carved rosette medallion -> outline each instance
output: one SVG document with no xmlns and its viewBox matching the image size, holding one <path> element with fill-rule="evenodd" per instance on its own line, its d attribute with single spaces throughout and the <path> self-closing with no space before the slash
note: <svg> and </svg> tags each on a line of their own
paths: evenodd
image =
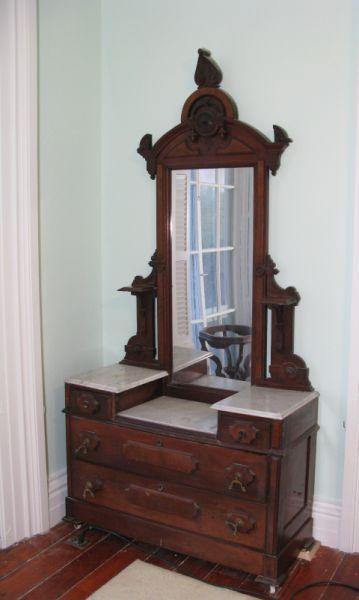
<svg viewBox="0 0 359 600">
<path fill-rule="evenodd" d="M 189 129 L 187 137 L 187 145 L 192 150 L 198 150 L 203 153 L 215 150 L 219 147 L 226 147 L 230 141 L 225 123 L 225 110 L 221 101 L 213 96 L 205 95 L 195 101 L 191 108 L 188 121 Z"/>
</svg>

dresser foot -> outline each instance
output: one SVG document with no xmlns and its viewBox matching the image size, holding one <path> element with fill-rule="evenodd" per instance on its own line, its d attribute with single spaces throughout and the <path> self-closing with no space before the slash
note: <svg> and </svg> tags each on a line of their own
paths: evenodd
<svg viewBox="0 0 359 600">
<path fill-rule="evenodd" d="M 255 581 L 269 586 L 269 593 L 271 597 L 275 598 L 279 588 L 283 583 L 286 578 L 287 574 L 287 573 L 283 574 L 279 578 L 275 579 L 263 576 L 260 575 L 256 577 Z"/>
<path fill-rule="evenodd" d="M 72 546 L 76 548 L 81 549 L 87 546 L 90 542 L 90 540 L 86 539 L 86 533 L 91 530 L 91 526 L 85 523 L 74 522 L 74 528 L 77 529 L 82 528 L 79 534 L 73 536 L 68 539 L 67 543 Z"/>
</svg>

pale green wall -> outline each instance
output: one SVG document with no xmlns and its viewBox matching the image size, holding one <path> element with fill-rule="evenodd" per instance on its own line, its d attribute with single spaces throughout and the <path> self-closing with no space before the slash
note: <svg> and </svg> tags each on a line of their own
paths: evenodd
<svg viewBox="0 0 359 600">
<path fill-rule="evenodd" d="M 40 62 L 40 171 L 42 287 L 45 382 L 50 473 L 65 465 L 63 415 L 63 379 L 69 374 L 102 364 L 119 360 L 124 344 L 135 329 L 135 302 L 131 296 L 115 292 L 118 287 L 130 283 L 134 275 L 148 272 L 147 263 L 155 247 L 155 183 L 148 178 L 143 159 L 135 153 L 141 135 L 150 131 L 155 139 L 178 122 L 183 102 L 194 89 L 193 75 L 198 46 L 209 47 L 224 70 L 223 86 L 237 99 L 240 117 L 272 137 L 272 123 L 283 125 L 294 141 L 285 154 L 277 177 L 271 177 L 271 205 L 270 252 L 280 268 L 279 283 L 296 285 L 303 298 L 296 314 L 296 351 L 305 357 L 311 369 L 312 382 L 321 391 L 319 443 L 316 494 L 326 500 L 340 500 L 343 456 L 346 376 L 353 183 L 352 165 L 355 86 L 352 0 L 224 0 L 220 5 L 213 0 L 183 0 L 179 3 L 162 0 L 39 0 Z M 218 17 L 219 7 L 225 16 Z"/>
<path fill-rule="evenodd" d="M 100 2 L 96 0 L 39 0 L 39 96 L 40 204 L 41 266 L 43 334 L 47 435 L 50 475 L 65 466 L 65 440 L 64 417 L 61 411 L 64 405 L 64 378 L 69 375 L 102 364 L 101 271 L 101 208 L 100 159 L 101 47 L 101 23 Z"/>
<path fill-rule="evenodd" d="M 194 89 L 193 75 L 198 47 L 209 47 L 224 71 L 223 87 L 238 101 L 240 117 L 272 137 L 272 123 L 284 126 L 294 141 L 283 157 L 282 166 L 276 178 L 271 177 L 271 205 L 270 252 L 280 268 L 279 282 L 285 285 L 295 284 L 303 297 L 296 315 L 296 349 L 309 363 L 313 385 L 321 391 L 320 424 L 316 494 L 327 500 L 340 500 L 344 434 L 342 424 L 345 414 L 345 383 L 348 328 L 347 324 L 352 203 L 352 154 L 354 143 L 351 135 L 354 119 L 354 51 L 352 37 L 352 0 L 222 0 L 182 0 L 176 3 L 165 0 L 103 0 L 102 59 L 102 196 L 104 357 L 107 363 L 119 359 L 123 345 L 135 328 L 135 305 L 133 297 L 114 291 L 121 285 L 129 284 L 135 274 L 147 272 L 146 264 L 155 246 L 155 183 L 150 181 L 143 159 L 135 153 L 143 133 L 151 132 L 155 140 L 168 129 L 178 123 L 183 102 Z"/>
</svg>

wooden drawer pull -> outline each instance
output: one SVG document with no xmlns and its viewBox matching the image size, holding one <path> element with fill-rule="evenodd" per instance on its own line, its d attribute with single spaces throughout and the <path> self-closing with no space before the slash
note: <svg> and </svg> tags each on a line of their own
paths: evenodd
<svg viewBox="0 0 359 600">
<path fill-rule="evenodd" d="M 85 485 L 82 495 L 84 499 L 86 499 L 88 495 L 90 498 L 95 498 L 95 492 L 101 490 L 103 486 L 102 487 L 102 482 L 100 479 L 96 478 L 95 480 L 86 480 Z"/>
<path fill-rule="evenodd" d="M 139 462 L 154 466 L 161 467 L 175 471 L 189 474 L 194 472 L 198 466 L 198 461 L 192 454 L 175 450 L 164 448 L 157 442 L 155 446 L 139 442 L 129 441 L 123 445 L 123 456 L 128 460 Z"/>
<path fill-rule="evenodd" d="M 76 402 L 77 407 L 79 411 L 90 415 L 94 414 L 99 411 L 100 407 L 100 402 L 90 394 L 82 393 L 77 397 Z"/>
<path fill-rule="evenodd" d="M 237 442 L 243 444 L 252 444 L 258 437 L 260 430 L 251 424 L 242 424 L 234 423 L 229 429 L 230 434 L 233 439 Z"/>
<path fill-rule="evenodd" d="M 227 515 L 227 519 L 225 523 L 230 529 L 235 537 L 239 533 L 248 533 L 254 529 L 256 523 L 255 519 L 248 514 L 244 512 L 239 512 L 235 514 L 232 513 Z"/>
<path fill-rule="evenodd" d="M 74 454 L 76 457 L 81 456 L 85 456 L 90 452 L 88 451 L 94 450 L 98 447 L 99 443 L 99 439 L 96 434 L 92 432 L 84 431 L 85 432 L 80 432 L 78 436 L 80 444 L 74 451 Z"/>
<path fill-rule="evenodd" d="M 232 491 L 240 491 L 244 493 L 248 492 L 248 486 L 254 483 L 255 478 L 255 474 L 248 466 L 237 463 L 235 463 L 226 469 L 227 473 L 226 477 L 227 481 L 228 489 Z"/>
<path fill-rule="evenodd" d="M 135 485 L 131 485 L 125 490 L 128 501 L 135 505 L 159 512 L 163 512 L 169 514 L 174 514 L 189 519 L 195 519 L 200 511 L 199 505 L 193 500 L 172 494 L 167 493 L 161 490 L 165 487 L 163 485 L 159 485 L 160 490 L 156 490 Z"/>
</svg>

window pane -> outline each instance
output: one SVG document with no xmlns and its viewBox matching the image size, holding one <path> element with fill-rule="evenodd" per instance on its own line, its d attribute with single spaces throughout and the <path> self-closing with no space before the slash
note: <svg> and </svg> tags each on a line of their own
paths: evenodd
<svg viewBox="0 0 359 600">
<path fill-rule="evenodd" d="M 236 324 L 235 323 L 235 311 L 232 312 L 227 314 L 222 317 L 223 321 L 223 324 L 230 325 Z"/>
<path fill-rule="evenodd" d="M 202 169 L 200 170 L 199 171 L 199 179 L 202 184 L 202 182 L 211 183 L 216 183 L 216 170 L 214 169 Z"/>
<path fill-rule="evenodd" d="M 202 302 L 200 288 L 199 256 L 197 255 L 191 255 L 190 260 L 190 308 L 191 314 L 190 316 L 191 320 L 194 320 L 203 318 L 202 311 Z"/>
<path fill-rule="evenodd" d="M 220 191 L 220 246 L 233 246 L 233 228 L 234 224 L 233 199 L 233 189 L 221 188 Z"/>
<path fill-rule="evenodd" d="M 203 255 L 204 284 L 205 296 L 205 307 L 207 315 L 218 312 L 217 285 L 216 270 L 216 253 L 207 253 Z"/>
<path fill-rule="evenodd" d="M 216 247 L 216 189 L 209 186 L 201 185 L 200 188 L 201 212 L 202 232 L 202 244 L 203 248 L 211 248 Z"/>
<path fill-rule="evenodd" d="M 233 251 L 224 251 L 220 253 L 220 262 L 221 284 L 221 289 L 222 309 L 234 307 L 233 288 L 233 274 L 232 270 L 233 260 Z"/>
<path fill-rule="evenodd" d="M 197 187 L 195 184 L 191 184 L 190 189 L 190 211 L 189 228 L 190 246 L 190 250 L 198 250 L 198 235 L 197 222 L 198 224 L 197 215 L 197 196 L 196 191 Z"/>
<path fill-rule="evenodd" d="M 234 185 L 234 169 L 232 168 L 227 168 L 223 169 L 218 169 L 218 183 L 222 184 L 223 185 Z"/>
</svg>

